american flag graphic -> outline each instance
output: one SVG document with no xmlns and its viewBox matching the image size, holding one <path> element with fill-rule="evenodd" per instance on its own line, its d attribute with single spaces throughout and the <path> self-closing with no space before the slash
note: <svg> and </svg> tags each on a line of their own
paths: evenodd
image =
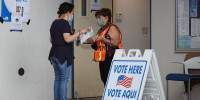
<svg viewBox="0 0 200 100">
<path fill-rule="evenodd" d="M 118 78 L 116 86 L 121 85 L 125 87 L 126 88 L 130 88 L 132 84 L 133 78 L 134 77 L 130 78 L 124 75 L 120 75 Z"/>
</svg>

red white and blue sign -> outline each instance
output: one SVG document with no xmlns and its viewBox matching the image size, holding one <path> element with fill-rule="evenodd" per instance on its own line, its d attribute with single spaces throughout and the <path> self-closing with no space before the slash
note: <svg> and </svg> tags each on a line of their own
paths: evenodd
<svg viewBox="0 0 200 100">
<path fill-rule="evenodd" d="M 140 97 L 142 93 L 141 93 L 142 88 L 145 83 L 146 79 L 144 79 L 146 76 L 146 69 L 147 71 L 149 67 L 147 67 L 147 60 L 113 60 L 113 62 L 112 62 L 109 74 L 103 97 L 103 100 L 139 100 Z"/>
</svg>

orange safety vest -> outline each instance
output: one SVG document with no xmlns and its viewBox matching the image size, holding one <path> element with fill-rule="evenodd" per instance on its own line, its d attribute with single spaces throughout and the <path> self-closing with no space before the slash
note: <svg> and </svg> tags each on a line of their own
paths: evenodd
<svg viewBox="0 0 200 100">
<path fill-rule="evenodd" d="M 106 45 L 104 41 L 100 41 L 95 44 L 97 44 L 97 48 L 98 49 L 94 50 L 94 56 L 93 60 L 97 62 L 101 61 L 105 61 L 106 53 Z M 121 41 L 122 37 L 121 33 L 119 29 L 116 25 L 112 24 L 110 24 L 101 34 L 97 33 L 97 37 L 98 36 L 105 38 L 106 32 L 107 34 L 111 26 L 115 26 L 118 30 L 120 35 L 120 40 L 118 48 L 121 49 L 122 49 L 122 42 Z"/>
</svg>

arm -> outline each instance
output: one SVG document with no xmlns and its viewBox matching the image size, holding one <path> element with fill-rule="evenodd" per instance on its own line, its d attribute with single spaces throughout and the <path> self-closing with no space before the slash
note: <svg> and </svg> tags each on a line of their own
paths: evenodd
<svg viewBox="0 0 200 100">
<path fill-rule="evenodd" d="M 70 33 L 64 33 L 63 35 L 65 42 L 69 43 L 73 42 L 76 38 L 82 34 L 80 31 L 74 34 L 75 35 L 70 35 Z"/>
<path fill-rule="evenodd" d="M 89 28 L 85 28 L 85 29 L 80 30 L 76 33 L 72 35 L 69 34 L 71 33 L 64 33 L 63 35 L 65 42 L 69 43 L 73 42 L 76 38 L 82 34 L 84 34 L 90 31 Z"/>
<path fill-rule="evenodd" d="M 115 26 L 111 26 L 110 31 L 108 33 L 111 39 L 111 42 L 109 39 L 105 39 L 105 43 L 110 44 L 114 46 L 118 46 L 120 41 L 119 35 L 119 31 L 118 30 Z"/>
<path fill-rule="evenodd" d="M 52 43 L 51 33 L 50 36 L 50 43 Z"/>
</svg>

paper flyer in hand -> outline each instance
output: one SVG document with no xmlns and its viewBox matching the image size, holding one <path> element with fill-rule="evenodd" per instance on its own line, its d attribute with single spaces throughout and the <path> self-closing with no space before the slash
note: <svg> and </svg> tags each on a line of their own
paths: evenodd
<svg viewBox="0 0 200 100">
<path fill-rule="evenodd" d="M 82 34 L 80 37 L 80 41 L 82 45 L 87 39 L 88 39 L 94 35 L 94 32 L 92 26 L 87 27 L 90 29 L 90 30 L 91 31 L 86 34 Z"/>
</svg>

